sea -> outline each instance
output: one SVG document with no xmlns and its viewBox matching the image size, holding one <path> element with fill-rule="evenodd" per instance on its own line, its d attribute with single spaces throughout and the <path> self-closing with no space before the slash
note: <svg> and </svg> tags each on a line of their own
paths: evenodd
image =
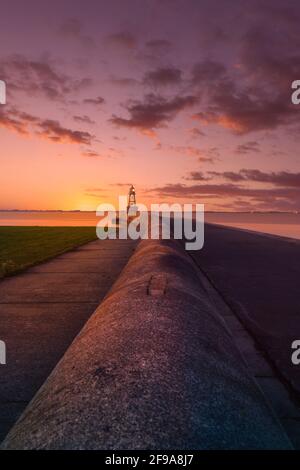
<svg viewBox="0 0 300 470">
<path fill-rule="evenodd" d="M 205 222 L 210 223 L 258 232 L 297 239 L 300 239 L 300 213 L 280 212 L 205 212 Z M 71 211 L 0 211 L 0 226 L 96 226 L 99 220 L 95 212 Z"/>
</svg>

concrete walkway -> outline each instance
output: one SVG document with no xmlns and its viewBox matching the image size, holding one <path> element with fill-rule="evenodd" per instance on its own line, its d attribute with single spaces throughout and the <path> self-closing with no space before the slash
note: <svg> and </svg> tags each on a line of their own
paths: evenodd
<svg viewBox="0 0 300 470">
<path fill-rule="evenodd" d="M 205 243 L 202 251 L 190 253 L 201 269 L 219 292 L 227 304 L 251 335 L 259 351 L 256 362 L 261 363 L 265 354 L 274 371 L 260 371 L 256 376 L 260 386 L 264 391 L 285 428 L 294 438 L 294 445 L 300 449 L 300 366 L 293 365 L 291 361 L 291 342 L 300 338 L 300 241 L 265 235 L 263 235 L 227 227 L 207 224 L 205 228 Z M 241 336 L 235 339 L 248 354 L 252 340 Z"/>
<path fill-rule="evenodd" d="M 300 367 L 295 367 L 291 361 L 291 344 L 293 340 L 300 338 L 300 242 L 273 236 L 264 236 L 246 231 L 211 225 L 207 224 L 205 228 L 205 246 L 200 252 L 191 252 L 198 265 L 207 273 L 209 277 L 237 313 L 247 324 L 268 352 L 281 372 L 300 395 Z"/>
<path fill-rule="evenodd" d="M 129 240 L 97 240 L 40 265 L 29 269 L 22 274 L 2 280 L 0 284 L 0 339 L 5 341 L 7 349 L 7 365 L 0 365 L 0 441 L 2 440 L 30 400 L 40 387 L 79 331 L 107 293 L 134 250 L 136 243 Z"/>
<path fill-rule="evenodd" d="M 200 271 L 178 241 L 143 240 L 106 298 L 99 306 L 8 435 L 1 449 L 104 449 L 108 450 L 135 449 L 288 449 L 293 448 L 284 431 L 252 378 L 216 305 L 213 292 L 208 293 Z"/>
</svg>

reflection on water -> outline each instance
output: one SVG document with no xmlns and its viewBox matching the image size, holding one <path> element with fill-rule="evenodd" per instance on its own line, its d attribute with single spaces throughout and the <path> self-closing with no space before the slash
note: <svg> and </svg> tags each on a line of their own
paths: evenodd
<svg viewBox="0 0 300 470">
<path fill-rule="evenodd" d="M 206 213 L 205 218 L 206 222 L 214 223 L 237 228 L 251 230 L 260 232 L 270 234 L 300 239 L 300 214 L 296 213 Z"/>
<path fill-rule="evenodd" d="M 84 212 L 76 211 L 72 212 L 54 211 L 23 211 L 0 211 L 0 226 L 8 225 L 11 226 L 95 226 L 99 220 L 95 212 Z"/>
<path fill-rule="evenodd" d="M 294 213 L 214 213 L 208 212 L 204 214 L 206 222 L 214 223 L 244 229 L 300 239 L 300 214 Z M 8 225 L 13 226 L 96 226 L 99 220 L 95 212 L 82 212 L 76 211 L 72 212 L 52 211 L 54 212 L 40 211 L 27 212 L 17 211 L 0 211 L 0 226 Z"/>
</svg>

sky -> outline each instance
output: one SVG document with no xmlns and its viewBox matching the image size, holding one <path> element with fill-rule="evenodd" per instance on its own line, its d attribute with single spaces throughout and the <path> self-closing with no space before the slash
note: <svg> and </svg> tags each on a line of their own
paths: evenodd
<svg viewBox="0 0 300 470">
<path fill-rule="evenodd" d="M 0 106 L 0 209 L 93 210 L 102 202 L 116 203 L 119 195 L 127 194 L 130 183 L 135 185 L 139 203 L 204 203 L 206 210 L 223 211 L 300 211 L 300 107 L 291 103 L 291 83 L 300 78 L 300 5 L 298 1 L 180 0 L 55 0 L 49 2 L 38 0 L 0 0 L 0 79 L 7 83 L 7 103 Z"/>
</svg>

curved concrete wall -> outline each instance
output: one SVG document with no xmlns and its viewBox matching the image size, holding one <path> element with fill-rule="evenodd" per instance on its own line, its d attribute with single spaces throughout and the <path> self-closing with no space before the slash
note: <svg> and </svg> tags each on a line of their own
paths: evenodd
<svg viewBox="0 0 300 470">
<path fill-rule="evenodd" d="M 250 377 L 230 334 L 206 292 L 198 270 L 178 241 L 143 241 L 108 295 L 95 312 L 11 431 L 2 445 L 3 449 L 221 449 L 290 448 L 289 441 L 277 422 L 256 385 Z"/>
</svg>

